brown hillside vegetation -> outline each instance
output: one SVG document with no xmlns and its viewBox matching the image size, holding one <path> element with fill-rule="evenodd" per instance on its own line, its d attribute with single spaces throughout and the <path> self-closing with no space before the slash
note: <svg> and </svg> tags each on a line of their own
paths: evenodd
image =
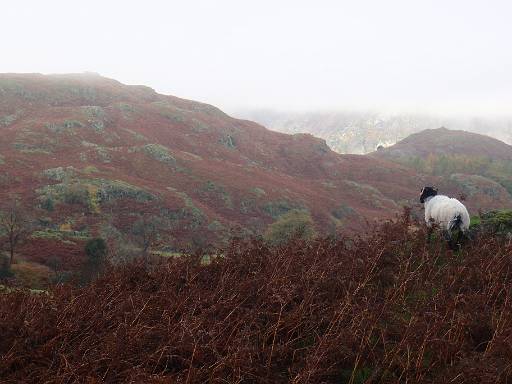
<svg viewBox="0 0 512 384">
<path fill-rule="evenodd" d="M 417 204 L 417 194 L 425 184 L 438 185 L 443 192 L 456 196 L 468 186 L 473 193 L 467 203 L 469 211 L 501 209 L 512 204 L 511 195 L 491 181 L 480 179 L 461 184 L 459 179 L 442 179 L 435 175 L 426 175 L 389 159 L 357 155 L 339 155 L 330 150 L 324 141 L 307 134 L 288 135 L 270 131 L 255 123 L 230 117 L 215 107 L 197 102 L 159 94 L 148 87 L 127 85 L 93 74 L 48 75 L 30 74 L 0 74 L 0 201 L 17 197 L 23 206 L 37 218 L 38 230 L 28 243 L 19 248 L 19 260 L 44 263 L 53 258 L 68 266 L 81 262 L 84 239 L 120 232 L 124 243 L 129 243 L 133 225 L 140 217 L 140 212 L 147 213 L 166 223 L 160 237 L 167 239 L 172 251 L 200 248 L 209 244 L 226 245 L 231 229 L 239 229 L 249 234 L 262 234 L 285 213 L 295 210 L 308 211 L 318 233 L 358 232 L 368 220 L 380 220 L 392 217 L 405 205 Z M 61 257 L 63 248 L 72 249 L 73 258 Z"/>
<path fill-rule="evenodd" d="M 512 381 L 512 244 L 504 238 L 482 235 L 456 253 L 447 250 L 443 241 L 426 242 L 423 230 L 412 231 L 407 218 L 394 223 L 387 223 L 360 238 L 314 240 L 270 248 L 259 242 L 236 241 L 227 249 L 207 262 L 199 255 L 174 258 L 147 271 L 138 264 L 115 268 L 87 287 L 57 286 L 44 295 L 17 291 L 0 294 L 0 374 L 3 383 L 142 383 L 289 383 L 447 383 L 503 383 Z"/>
<path fill-rule="evenodd" d="M 81 245 L 77 238 L 98 235 L 105 223 L 127 235 L 139 212 L 148 212 L 167 223 L 164 237 L 172 237 L 175 249 L 192 248 L 225 241 L 231 228 L 242 228 L 247 233 L 261 234 L 282 214 L 295 209 L 307 210 L 311 214 L 317 229 L 332 232 L 338 229 L 357 230 L 368 219 L 388 217 L 400 208 L 397 203 L 417 194 L 415 173 L 390 162 L 358 156 L 341 157 L 330 150 L 324 141 L 305 134 L 287 135 L 270 131 L 255 123 L 232 118 L 213 106 L 159 94 L 148 87 L 127 85 L 92 74 L 51 75 L 27 74 L 0 74 L 0 199 L 16 196 L 31 211 L 36 210 L 44 225 L 37 239 L 53 238 L 53 250 L 46 246 L 38 253 L 24 248 L 21 256 L 32 261 L 48 259 L 63 245 L 74 242 L 77 250 Z"/>
</svg>

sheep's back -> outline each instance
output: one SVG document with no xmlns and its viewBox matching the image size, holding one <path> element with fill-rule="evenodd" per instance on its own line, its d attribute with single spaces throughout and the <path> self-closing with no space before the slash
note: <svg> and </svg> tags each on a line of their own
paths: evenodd
<svg viewBox="0 0 512 384">
<path fill-rule="evenodd" d="M 454 219 L 457 215 L 460 215 L 462 220 L 462 229 L 468 229 L 470 220 L 469 214 L 466 208 L 459 200 L 442 195 L 438 195 L 429 200 L 425 205 L 425 221 L 429 224 L 433 221 L 439 225 L 442 229 L 448 229 L 450 221 Z"/>
</svg>

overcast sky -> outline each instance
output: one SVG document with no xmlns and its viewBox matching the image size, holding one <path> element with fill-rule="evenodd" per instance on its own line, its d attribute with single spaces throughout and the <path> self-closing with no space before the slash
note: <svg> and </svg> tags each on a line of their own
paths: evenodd
<svg viewBox="0 0 512 384">
<path fill-rule="evenodd" d="M 512 1 L 486 0 L 360 0 L 346 1 L 310 0 L 209 0 L 154 1 L 104 0 L 1 0 L 0 5 L 0 72 L 26 72 L 61 73 L 93 71 L 129 84 L 144 84 L 164 93 L 211 103 L 229 111 L 237 108 L 314 109 L 344 109 L 411 110 L 470 113 L 508 113 L 512 106 Z"/>
</svg>

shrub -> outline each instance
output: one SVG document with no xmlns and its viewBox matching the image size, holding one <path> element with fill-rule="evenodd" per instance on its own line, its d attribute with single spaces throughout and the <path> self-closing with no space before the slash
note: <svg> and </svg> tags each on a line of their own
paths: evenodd
<svg viewBox="0 0 512 384">
<path fill-rule="evenodd" d="M 473 231 L 488 232 L 492 234 L 506 234 L 512 232 L 512 210 L 497 210 L 484 213 L 479 216 L 471 218 L 471 224 Z"/>
<path fill-rule="evenodd" d="M 9 258 L 5 256 L 0 254 L 0 281 L 4 279 L 13 277 L 14 275 L 10 267 Z"/>
<path fill-rule="evenodd" d="M 88 240 L 85 246 L 85 252 L 87 256 L 87 259 L 83 267 L 82 276 L 82 281 L 87 282 L 97 277 L 103 269 L 106 261 L 107 251 L 107 245 L 104 239 L 100 238 L 94 238 L 89 240 Z"/>
<path fill-rule="evenodd" d="M 55 205 L 54 201 L 52 197 L 48 196 L 42 200 L 41 205 L 40 203 L 41 208 L 51 212 L 52 211 L 55 209 Z"/>
<path fill-rule="evenodd" d="M 298 205 L 292 203 L 286 200 L 280 200 L 276 201 L 270 201 L 266 203 L 263 207 L 263 211 L 269 215 L 273 218 L 276 218 L 289 211 L 295 208 L 299 208 Z"/>
<path fill-rule="evenodd" d="M 96 262 L 103 261 L 107 253 L 107 245 L 105 241 L 101 238 L 95 238 L 88 240 L 85 246 L 85 252 L 89 259 L 89 260 L 93 260 Z"/>
<path fill-rule="evenodd" d="M 336 219 L 341 220 L 353 215 L 356 214 L 355 210 L 351 207 L 347 205 L 343 204 L 341 204 L 341 205 L 335 208 L 331 211 L 332 214 Z"/>
<path fill-rule="evenodd" d="M 89 200 L 89 196 L 87 188 L 83 185 L 79 183 L 75 183 L 73 184 L 69 184 L 64 191 L 63 198 L 64 202 L 68 204 L 78 204 L 88 206 Z"/>
<path fill-rule="evenodd" d="M 269 226 L 264 236 L 265 239 L 270 243 L 276 245 L 283 244 L 293 239 L 299 239 L 310 240 L 315 234 L 313 220 L 308 212 L 303 210 L 292 210 L 282 215 L 273 223 Z"/>
</svg>

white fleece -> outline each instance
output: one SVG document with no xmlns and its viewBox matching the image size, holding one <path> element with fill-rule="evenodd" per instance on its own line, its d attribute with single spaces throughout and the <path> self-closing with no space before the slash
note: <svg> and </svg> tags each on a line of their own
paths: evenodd
<svg viewBox="0 0 512 384">
<path fill-rule="evenodd" d="M 460 228 L 464 231 L 468 230 L 470 222 L 470 216 L 465 206 L 457 199 L 442 195 L 439 195 L 427 198 L 424 205 L 425 209 L 425 219 L 428 227 L 435 223 L 442 229 L 449 230 L 450 222 L 460 214 L 462 221 Z"/>
</svg>

